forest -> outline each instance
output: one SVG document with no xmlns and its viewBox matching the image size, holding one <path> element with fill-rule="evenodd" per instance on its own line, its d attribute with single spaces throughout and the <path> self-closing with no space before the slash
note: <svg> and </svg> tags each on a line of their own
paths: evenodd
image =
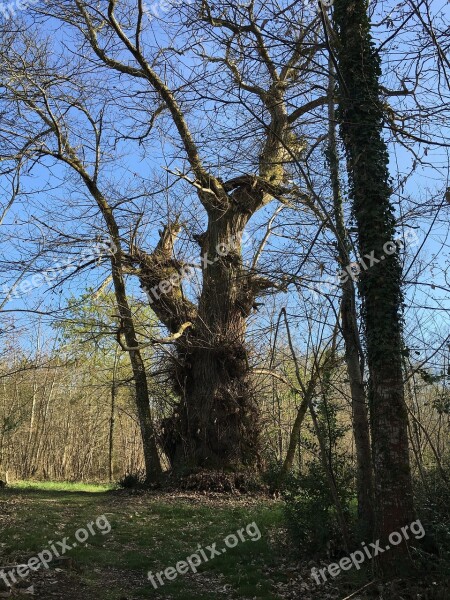
<svg viewBox="0 0 450 600">
<path fill-rule="evenodd" d="M 26 595 L 48 600 L 228 599 L 237 600 L 448 600 L 450 579 L 450 304 L 450 7 L 444 0 L 94 0 L 11 0 L 0 7 L 0 599 Z"/>
</svg>

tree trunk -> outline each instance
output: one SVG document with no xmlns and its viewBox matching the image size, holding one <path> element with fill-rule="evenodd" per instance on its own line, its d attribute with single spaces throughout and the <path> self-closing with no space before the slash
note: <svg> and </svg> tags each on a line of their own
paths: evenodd
<svg viewBox="0 0 450 600">
<path fill-rule="evenodd" d="M 321 376 L 321 370 L 319 365 L 316 365 L 306 386 L 303 392 L 303 399 L 298 409 L 296 418 L 293 425 L 292 429 L 287 453 L 280 472 L 280 482 L 284 479 L 292 469 L 295 458 L 295 453 L 300 437 L 301 427 L 305 418 L 309 405 L 313 398 L 318 380 Z M 297 372 L 297 379 L 299 375 Z"/>
<path fill-rule="evenodd" d="M 347 280 L 342 287 L 341 310 L 341 324 L 345 345 L 345 358 L 350 385 L 352 404 L 352 423 L 356 449 L 357 471 L 357 486 L 359 530 L 361 535 L 373 535 L 374 521 L 374 487 L 370 432 L 366 395 L 361 368 L 359 346 L 359 338 L 355 310 L 355 292 L 353 282 Z"/>
<path fill-rule="evenodd" d="M 127 300 L 124 279 L 120 268 L 114 255 L 111 260 L 114 286 L 119 311 L 122 321 L 121 325 L 127 345 L 131 348 L 136 348 L 128 351 L 135 385 L 135 397 L 142 440 L 147 482 L 157 481 L 162 472 L 160 460 L 157 448 L 157 443 L 149 405 L 149 392 L 144 360 L 139 349 L 131 311 Z"/>
<path fill-rule="evenodd" d="M 176 344 L 178 362 L 174 366 L 176 389 L 181 401 L 173 416 L 163 422 L 164 446 L 174 469 L 197 468 L 238 470 L 258 464 L 259 428 L 258 409 L 249 374 L 248 353 L 246 347 L 246 321 L 252 309 L 257 286 L 245 270 L 242 262 L 241 238 L 248 217 L 237 210 L 224 214 L 210 214 L 208 230 L 200 239 L 203 273 L 203 287 L 197 308 L 188 302 L 175 285 L 161 297 L 154 292 L 162 276 L 169 282 L 173 269 L 182 267 L 175 265 L 172 256 L 174 243 L 179 230 L 179 224 L 168 226 L 162 234 L 160 243 L 153 254 L 145 256 L 140 252 L 142 269 L 141 282 L 148 292 L 154 311 L 172 332 L 178 331 L 183 323 L 191 322 L 192 326 Z"/>
<path fill-rule="evenodd" d="M 255 464 L 258 458 L 259 430 L 258 411 L 249 376 L 248 353 L 246 347 L 246 320 L 250 313 L 254 298 L 249 289 L 249 300 L 245 296 L 246 292 L 245 277 L 241 253 L 241 240 L 246 218 L 240 212 L 231 211 L 231 215 L 210 215 L 207 237 L 202 246 L 202 253 L 209 261 L 203 271 L 203 287 L 194 328 L 194 336 L 184 362 L 190 365 L 185 381 L 184 395 L 185 405 L 183 431 L 189 441 L 186 447 L 188 458 L 197 465 L 212 467 L 219 466 L 236 469 Z"/>
<path fill-rule="evenodd" d="M 173 458 L 173 466 L 178 467 L 191 466 L 212 469 L 229 469 L 236 471 L 246 467 L 255 465 L 258 461 L 259 431 L 259 422 L 258 411 L 248 374 L 247 352 L 244 344 L 230 332 L 230 336 L 215 337 L 208 347 L 203 346 L 204 340 L 200 341 L 198 348 L 190 349 L 184 356 L 184 365 L 189 365 L 185 378 L 184 396 L 181 407 L 180 424 L 180 442 Z"/>
<path fill-rule="evenodd" d="M 333 14 L 338 33 L 338 61 L 340 81 L 339 116 L 342 136 L 346 152 L 354 215 L 357 224 L 359 250 L 364 262 L 359 281 L 366 335 L 369 376 L 369 402 L 371 418 L 376 500 L 376 534 L 384 544 L 390 534 L 415 519 L 413 499 L 408 442 L 408 423 L 402 376 L 401 268 L 398 255 L 384 244 L 394 239 L 395 231 L 394 213 L 390 198 L 392 191 L 389 184 L 387 147 L 382 135 L 383 121 L 383 109 L 379 90 L 380 60 L 374 48 L 370 33 L 370 25 L 364 0 L 336 0 Z M 403 552 L 406 546 L 400 545 L 396 549 Z M 388 561 L 393 565 L 392 549 Z"/>
<path fill-rule="evenodd" d="M 124 275 L 123 253 L 119 229 L 110 206 L 95 184 L 89 177 L 84 170 L 80 168 L 80 173 L 84 180 L 87 187 L 98 204 L 108 229 L 111 240 L 115 247 L 115 251 L 111 253 L 111 275 L 121 324 L 120 328 L 124 335 L 128 349 L 135 387 L 135 398 L 142 440 L 147 482 L 155 481 L 160 477 L 162 470 L 158 452 L 156 436 L 150 410 L 148 384 L 144 361 L 139 348 L 132 313 L 127 296 Z"/>
<path fill-rule="evenodd" d="M 352 404 L 352 424 L 356 450 L 357 472 L 358 525 L 360 535 L 364 537 L 373 535 L 374 521 L 374 488 L 370 433 L 366 393 L 364 387 L 364 359 L 361 347 L 356 310 L 355 286 L 353 280 L 349 277 L 341 284 L 341 329 L 345 346 L 345 358 L 350 385 Z M 342 197 L 340 189 L 339 162 L 337 151 L 336 130 L 336 119 L 334 107 L 335 83 L 333 64 L 329 60 L 330 75 L 328 108 L 329 130 L 328 159 L 330 170 L 333 198 L 334 217 L 338 250 L 338 259 L 341 266 L 347 266 L 350 261 L 350 243 L 345 226 L 342 205 Z"/>
<path fill-rule="evenodd" d="M 116 402 L 118 387 L 117 382 L 118 352 L 116 347 L 116 349 L 114 360 L 113 373 L 113 379 L 111 385 L 111 406 L 109 428 L 109 441 L 108 464 L 108 469 L 109 481 L 112 482 L 113 480 L 113 470 L 114 439 L 115 419 L 115 412 Z"/>
<path fill-rule="evenodd" d="M 280 474 L 280 480 L 283 480 L 292 470 L 295 458 L 295 453 L 297 448 L 303 422 L 307 412 L 309 403 L 308 398 L 304 398 L 301 403 L 296 416 L 292 429 L 288 448 L 285 459 L 282 466 Z"/>
</svg>

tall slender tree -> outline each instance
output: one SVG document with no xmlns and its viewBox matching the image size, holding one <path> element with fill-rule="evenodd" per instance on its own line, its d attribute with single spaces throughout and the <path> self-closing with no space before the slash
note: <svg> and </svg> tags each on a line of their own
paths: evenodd
<svg viewBox="0 0 450 600">
<path fill-rule="evenodd" d="M 356 293 L 354 279 L 347 275 L 341 283 L 340 324 L 341 330 L 345 345 L 345 358 L 350 385 L 352 404 L 352 422 L 355 442 L 357 466 L 357 488 L 359 532 L 363 535 L 372 533 L 374 524 L 373 496 L 374 492 L 370 432 L 366 392 L 364 384 L 364 356 L 361 344 L 356 308 Z M 331 59 L 329 62 L 330 70 L 328 113 L 329 122 L 327 155 L 330 171 L 330 176 L 333 199 L 333 213 L 338 255 L 338 261 L 341 267 L 348 265 L 350 261 L 351 244 L 345 224 L 339 172 L 339 159 L 337 145 L 335 105 L 335 73 Z"/>
<path fill-rule="evenodd" d="M 395 216 L 391 198 L 392 192 L 388 167 L 388 148 L 383 136 L 383 106 L 380 96 L 380 58 L 372 39 L 366 0 L 337 0 L 333 13 L 337 34 L 337 55 L 340 80 L 339 111 L 340 129 L 346 153 L 353 212 L 358 231 L 358 248 L 364 264 L 358 283 L 363 304 L 369 375 L 369 402 L 371 419 L 376 501 L 376 535 L 385 542 L 390 533 L 411 522 L 415 516 L 413 499 L 408 440 L 408 422 L 402 374 L 402 307 L 401 268 L 398 254 L 393 247 L 392 241 L 395 236 Z"/>
</svg>

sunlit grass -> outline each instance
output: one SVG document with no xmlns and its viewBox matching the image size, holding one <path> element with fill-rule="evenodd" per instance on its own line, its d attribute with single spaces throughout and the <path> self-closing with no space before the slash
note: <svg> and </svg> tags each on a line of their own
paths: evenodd
<svg viewBox="0 0 450 600">
<path fill-rule="evenodd" d="M 77 482 L 62 482 L 42 481 L 27 480 L 21 481 L 12 482 L 8 487 L 14 489 L 27 490 L 48 491 L 69 492 L 101 493 L 103 493 L 114 489 L 117 486 L 105 484 L 92 484 Z"/>
</svg>

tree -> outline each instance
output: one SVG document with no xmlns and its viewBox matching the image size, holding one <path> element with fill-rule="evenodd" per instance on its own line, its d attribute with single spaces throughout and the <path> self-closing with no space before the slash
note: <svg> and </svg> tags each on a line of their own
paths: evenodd
<svg viewBox="0 0 450 600">
<path fill-rule="evenodd" d="M 74 105 L 85 115 L 92 138 L 89 146 L 78 135 L 79 147 L 70 142 L 79 124 L 69 123 L 74 106 L 71 96 L 57 93 L 56 83 L 26 74 L 29 88 L 24 95 L 16 78 L 6 83 L 12 97 L 43 123 L 44 129 L 37 135 L 54 139 L 49 150 L 40 141 L 25 145 L 27 156 L 50 156 L 74 169 L 99 208 L 111 237 L 118 250 L 112 259 L 112 271 L 126 348 L 138 362 L 139 345 L 136 341 L 124 291 L 124 274 L 134 274 L 150 294 L 153 310 L 172 336 L 168 339 L 175 344 L 174 381 L 181 402 L 172 419 L 165 421 L 166 448 L 174 467 L 226 467 L 234 470 L 258 464 L 260 426 L 257 401 L 253 386 L 246 337 L 247 319 L 257 307 L 256 298 L 285 286 L 243 265 L 241 238 L 250 220 L 272 201 L 288 202 L 293 196 L 308 203 L 310 197 L 289 181 L 291 161 L 301 156 L 305 146 L 301 136 L 301 119 L 327 100 L 313 92 L 315 86 L 305 85 L 311 100 L 295 107 L 299 86 L 298 71 L 310 64 L 316 50 L 314 23 L 305 27 L 299 22 L 300 31 L 292 33 L 293 41 L 281 55 L 273 38 L 275 32 L 264 32 L 271 15 L 277 14 L 276 3 L 256 12 L 252 6 L 238 7 L 224 3 L 223 10 L 206 2 L 192 8 L 201 28 L 193 58 L 205 72 L 199 88 L 195 76 L 189 84 L 171 87 L 167 81 L 167 67 L 172 64 L 173 50 L 167 49 L 168 63 L 161 60 L 159 44 L 151 51 L 151 33 L 141 5 L 123 7 L 112 1 L 103 14 L 88 3 L 52 4 L 52 15 L 58 14 L 67 27 L 77 28 L 92 49 L 90 55 L 85 43 L 79 53 L 79 62 L 89 70 L 94 59 L 98 73 L 107 73 L 110 80 L 136 88 L 157 108 L 148 115 L 150 126 L 141 134 L 134 132 L 134 139 L 146 141 L 158 116 L 169 115 L 168 129 L 181 147 L 175 169 L 170 170 L 174 183 L 188 185 L 195 191 L 203 211 L 204 231 L 192 236 L 198 243 L 202 269 L 201 289 L 196 303 L 186 296 L 181 285 L 184 264 L 175 257 L 175 245 L 183 223 L 172 216 L 162 229 L 160 239 L 152 253 L 133 241 L 126 252 L 113 208 L 101 178 L 102 136 L 106 119 L 82 101 L 84 91 Z M 243 140 L 230 137 L 235 156 L 230 155 L 226 169 L 210 166 L 222 163 L 221 150 L 201 147 L 189 123 L 189 93 L 202 99 L 208 86 L 209 70 L 213 68 L 218 90 L 225 84 L 230 91 L 223 107 L 244 95 L 240 103 L 248 112 L 248 156 L 243 164 L 237 157 Z M 218 48 L 210 57 L 202 39 L 206 30 L 212 45 L 217 38 Z M 175 59 L 169 78 L 176 79 L 178 66 Z M 191 26 L 184 34 L 196 35 L 196 29 Z M 142 371 L 137 363 L 135 377 Z M 128 200 L 121 200 L 120 211 Z M 255 77 L 248 76 L 255 68 Z"/>
<path fill-rule="evenodd" d="M 408 440 L 408 421 L 404 393 L 402 366 L 402 307 L 401 268 L 398 254 L 392 246 L 395 235 L 395 221 L 394 210 L 390 199 L 392 191 L 389 178 L 387 145 L 383 138 L 383 105 L 380 98 L 380 59 L 372 41 L 366 3 L 362 0 L 336 0 L 333 16 L 337 31 L 337 59 L 339 71 L 339 113 L 340 129 L 346 153 L 354 216 L 357 224 L 359 253 L 366 265 L 360 274 L 359 287 L 363 305 L 368 365 L 370 380 L 369 402 L 371 418 L 376 500 L 376 535 L 384 542 L 392 532 L 413 521 L 415 514 L 413 500 Z"/>
<path fill-rule="evenodd" d="M 373 533 L 374 524 L 374 512 L 373 508 L 374 496 L 373 474 L 370 433 L 366 393 L 364 383 L 364 371 L 365 359 L 359 332 L 356 304 L 356 294 L 354 278 L 347 272 L 341 283 L 341 300 L 340 304 L 341 330 L 345 345 L 345 357 L 350 384 L 352 403 L 352 420 L 356 450 L 357 470 L 358 524 L 361 535 Z M 346 267 L 350 264 L 351 246 L 345 224 L 339 172 L 339 161 L 336 131 L 335 98 L 335 72 L 330 59 L 330 77 L 328 107 L 329 130 L 327 155 L 329 166 L 333 200 L 333 214 L 339 267 Z"/>
<path fill-rule="evenodd" d="M 56 323 L 55 328 L 63 332 L 64 338 L 70 343 L 76 340 L 95 353 L 100 353 L 102 366 L 107 371 L 107 380 L 105 384 L 110 393 L 111 408 L 109 422 L 109 479 L 112 480 L 113 468 L 113 449 L 115 414 L 119 387 L 123 382 L 130 379 L 129 367 L 131 366 L 131 379 L 134 379 L 134 387 L 137 395 L 142 387 L 141 381 L 136 379 L 136 367 L 130 352 L 128 353 L 129 363 L 125 360 L 116 341 L 117 333 L 117 306 L 116 293 L 107 292 L 103 289 L 95 293 L 92 289 L 80 297 L 70 299 L 63 320 Z M 150 348 L 146 351 L 139 351 L 145 377 L 145 384 L 146 403 L 143 404 L 151 418 L 151 432 L 153 437 L 148 437 L 148 430 L 142 431 L 142 421 L 145 416 L 139 408 L 139 402 L 136 402 L 139 422 L 141 426 L 141 437 L 147 442 L 143 446 L 147 482 L 157 481 L 162 472 L 157 448 L 153 409 L 150 405 L 150 391 L 147 379 Z M 134 298 L 128 297 L 127 302 L 133 317 L 136 334 L 141 324 L 145 322 L 146 336 L 150 337 L 154 326 L 154 317 L 147 306 L 140 306 Z"/>
</svg>

